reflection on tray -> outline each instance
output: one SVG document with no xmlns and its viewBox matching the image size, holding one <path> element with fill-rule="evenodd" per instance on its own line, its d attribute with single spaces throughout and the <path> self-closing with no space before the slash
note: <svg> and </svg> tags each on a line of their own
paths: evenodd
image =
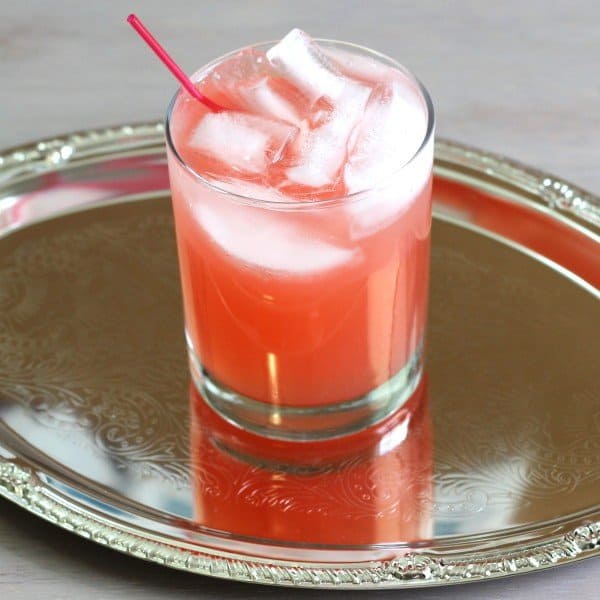
<svg viewBox="0 0 600 600">
<path fill-rule="evenodd" d="M 431 518 L 432 432 L 426 376 L 411 400 L 397 413 L 385 421 L 360 433 L 334 440 L 304 443 L 269 440 L 243 431 L 227 423 L 207 406 L 194 387 L 190 385 L 192 459 L 195 521 L 205 527 L 247 536 L 315 544 L 373 544 L 395 542 L 421 542 L 431 538 Z"/>
</svg>

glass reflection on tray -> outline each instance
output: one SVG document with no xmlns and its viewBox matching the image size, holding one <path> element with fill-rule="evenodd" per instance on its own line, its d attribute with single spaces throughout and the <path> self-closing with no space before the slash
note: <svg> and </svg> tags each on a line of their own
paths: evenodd
<svg viewBox="0 0 600 600">
<path fill-rule="evenodd" d="M 208 528 L 250 537 L 316 544 L 375 544 L 397 542 L 418 543 L 431 537 L 432 451 L 432 432 L 426 376 L 405 406 L 382 423 L 356 434 L 322 442 L 285 442 L 256 436 L 229 424 L 209 408 L 194 387 L 190 385 L 192 483 L 194 496 L 194 518 L 198 524 Z"/>
</svg>

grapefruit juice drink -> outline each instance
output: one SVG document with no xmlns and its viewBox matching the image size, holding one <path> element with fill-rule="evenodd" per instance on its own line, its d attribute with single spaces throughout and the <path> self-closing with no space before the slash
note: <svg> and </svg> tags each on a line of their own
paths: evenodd
<svg viewBox="0 0 600 600">
<path fill-rule="evenodd" d="M 181 91 L 172 101 L 167 120 L 168 157 L 184 303 L 187 341 L 193 379 L 205 400 L 224 417 L 242 427 L 272 437 L 306 440 L 342 435 L 381 420 L 406 401 L 420 380 L 426 320 L 431 216 L 431 178 L 433 154 L 433 113 L 428 94 L 409 73 L 391 60 L 363 48 L 336 42 L 315 42 L 296 29 L 275 45 L 254 46 L 225 56 L 197 72 L 193 79 L 203 94 L 224 108 L 214 113 Z"/>
</svg>

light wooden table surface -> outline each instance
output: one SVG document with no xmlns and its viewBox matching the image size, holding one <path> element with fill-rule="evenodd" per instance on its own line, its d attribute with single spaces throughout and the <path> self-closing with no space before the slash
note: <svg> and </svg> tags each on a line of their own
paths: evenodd
<svg viewBox="0 0 600 600">
<path fill-rule="evenodd" d="M 136 10 L 189 71 L 217 55 L 252 42 L 279 37 L 296 25 L 316 36 L 343 39 L 370 46 L 399 59 L 424 80 L 436 103 L 438 134 L 507 155 L 570 180 L 594 193 L 600 193 L 600 8 L 598 0 L 514 0 L 498 2 L 440 0 L 384 1 L 272 0 L 134 1 L 2 0 L 0 12 L 0 147 L 78 129 L 161 118 L 175 85 L 123 22 L 127 12 Z M 291 591 L 235 584 L 182 574 L 113 553 L 42 522 L 0 500 L 0 599 L 144 597 L 206 598 L 323 597 L 326 593 Z M 547 572 L 483 584 L 397 593 L 362 593 L 360 597 L 414 597 L 421 600 L 493 598 L 598 598 L 600 561 L 596 559 Z M 345 598 L 359 597 L 359 593 L 347 592 Z"/>
</svg>

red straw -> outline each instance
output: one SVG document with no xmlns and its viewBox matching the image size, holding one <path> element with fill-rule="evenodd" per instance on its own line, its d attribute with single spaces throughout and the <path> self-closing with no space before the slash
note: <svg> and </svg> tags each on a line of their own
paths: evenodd
<svg viewBox="0 0 600 600">
<path fill-rule="evenodd" d="M 178 80 L 188 93 L 213 111 L 218 112 L 225 109 L 205 96 L 196 88 L 191 80 L 175 62 L 169 55 L 159 42 L 158 42 L 135 14 L 131 14 L 127 17 L 127 21 L 154 52 L 158 57 Z"/>
</svg>

